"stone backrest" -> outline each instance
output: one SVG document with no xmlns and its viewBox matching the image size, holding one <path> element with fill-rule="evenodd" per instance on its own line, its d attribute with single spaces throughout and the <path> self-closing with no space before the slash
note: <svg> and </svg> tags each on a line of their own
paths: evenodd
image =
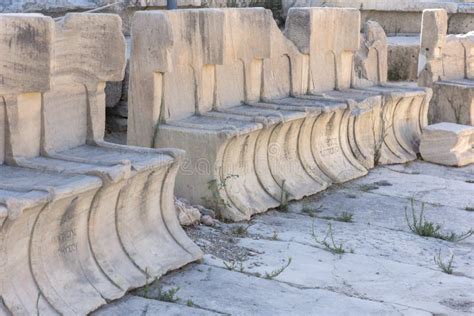
<svg viewBox="0 0 474 316">
<path fill-rule="evenodd" d="M 466 34 L 453 34 L 447 35 L 448 16 L 445 10 L 441 9 L 431 9 L 423 11 L 420 49 L 418 65 L 419 85 L 431 87 L 434 82 L 442 80 L 467 79 L 474 79 L 474 31 Z"/>
<path fill-rule="evenodd" d="M 369 21 L 364 24 L 363 31 L 361 38 L 360 48 L 354 56 L 354 70 L 352 82 L 352 86 L 356 88 L 361 88 L 376 85 L 382 85 L 387 83 L 388 67 L 388 48 L 387 37 L 382 27 L 377 22 Z"/>
<path fill-rule="evenodd" d="M 270 11 L 259 8 L 253 9 L 229 9 L 183 10 L 140 12 L 136 14 L 132 27 L 132 49 L 129 97 L 130 105 L 128 143 L 151 147 L 157 123 L 176 120 L 207 112 L 215 108 L 233 106 L 249 100 L 256 101 L 260 99 L 263 59 L 270 57 L 271 47 L 271 39 L 267 33 L 273 21 Z"/>
<path fill-rule="evenodd" d="M 50 87 L 50 71 L 52 40 L 54 23 L 52 19 L 38 14 L 9 14 L 0 16 L 0 67 L 1 71 L 0 78 L 0 163 L 11 160 L 14 155 L 36 156 L 40 154 L 41 128 L 41 94 L 47 91 Z"/>
<path fill-rule="evenodd" d="M 291 8 L 288 13 L 285 32 L 287 37 L 296 44 L 301 53 L 309 55 L 309 92 L 320 92 L 329 90 L 350 88 L 351 84 L 353 57 L 354 53 L 359 49 L 360 35 L 359 31 L 360 19 L 360 14 L 358 10 L 352 9 L 330 8 Z"/>
<path fill-rule="evenodd" d="M 125 44 L 123 36 L 120 31 L 121 21 L 119 17 L 114 15 L 82 14 L 69 14 L 55 24 L 52 19 L 39 15 L 10 15 L 1 16 L 2 29 L 5 39 L 14 34 L 14 45 L 10 45 L 8 41 L 1 44 L 3 69 L 2 74 L 4 79 L 0 85 L 0 92 L 3 96 L 3 105 L 0 118 L 8 121 L 5 137 L 0 134 L 0 142 L 4 137 L 8 139 L 5 152 L 0 151 L 0 158 L 4 156 L 13 164 L 17 158 L 32 158 L 44 153 L 59 151 L 94 141 L 102 140 L 105 126 L 105 82 L 122 80 L 125 64 Z M 118 53 L 108 54 L 109 50 Z"/>
<path fill-rule="evenodd" d="M 117 15 L 94 14 L 69 14 L 55 24 L 53 43 L 51 89 L 44 94 L 43 99 L 44 139 L 43 149 L 46 153 L 64 150 L 90 142 L 102 140 L 105 127 L 105 97 L 104 90 L 106 81 L 119 81 L 123 79 L 125 64 L 125 41 L 121 31 L 121 20 Z"/>
</svg>

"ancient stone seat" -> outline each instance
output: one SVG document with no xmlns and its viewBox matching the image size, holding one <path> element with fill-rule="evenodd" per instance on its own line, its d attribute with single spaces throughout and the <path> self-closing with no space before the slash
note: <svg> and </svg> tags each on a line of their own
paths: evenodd
<svg viewBox="0 0 474 316">
<path fill-rule="evenodd" d="M 41 99 L 41 93 L 49 89 L 51 56 L 50 57 L 53 21 L 40 15 L 0 15 L 0 22 L 1 79 L 0 88 L 0 174 L 0 204 L 3 209 L 0 230 L 0 296 L 5 305 L 0 311 L 7 308 L 8 313 L 26 315 L 41 312 L 50 313 L 55 312 L 44 298 L 31 269 L 44 265 L 40 255 L 42 246 L 48 245 L 57 253 L 62 253 L 66 255 L 81 246 L 68 231 L 66 219 L 63 235 L 51 234 L 45 239 L 37 233 L 37 219 L 45 214 L 61 212 L 80 213 L 89 209 L 92 200 L 102 183 L 99 177 L 64 175 L 18 167 L 11 161 L 13 148 L 34 154 L 39 154 L 39 144 L 32 144 L 29 139 L 39 140 L 36 134 L 41 133 L 37 126 L 23 126 L 23 136 L 13 140 L 7 128 L 7 124 L 15 126 L 19 121 L 34 115 L 34 103 Z M 11 116 L 5 115 L 12 107 L 22 109 Z M 66 268 L 64 279 L 74 281 Z M 97 303 L 98 297 L 95 302 L 83 302 L 87 306 Z"/>
<path fill-rule="evenodd" d="M 177 195 L 185 197 L 193 203 L 203 203 L 220 211 L 223 217 L 234 220 L 248 219 L 251 215 L 276 206 L 288 199 L 296 199 L 321 191 L 333 182 L 341 182 L 365 175 L 374 164 L 379 133 L 391 131 L 393 122 L 398 120 L 391 107 L 405 102 L 418 125 L 425 112 L 421 110 L 429 99 L 426 89 L 379 86 L 367 87 L 363 90 L 351 89 L 353 55 L 359 48 L 359 14 L 357 10 L 325 9 L 291 9 L 288 17 L 286 35 L 282 34 L 267 11 L 260 9 L 193 10 L 168 12 L 146 12 L 137 14 L 132 29 L 132 46 L 129 127 L 128 140 L 130 144 L 145 146 L 173 146 L 185 149 L 188 158 L 177 179 Z M 418 143 L 411 141 L 418 136 L 419 124 L 414 130 L 398 124 L 401 130 L 393 133 L 395 145 L 399 146 L 398 132 L 408 137 L 409 156 L 402 147 L 400 156 L 382 153 L 382 162 L 391 163 L 414 159 Z M 386 127 L 382 130 L 377 108 L 388 115 Z"/>
<path fill-rule="evenodd" d="M 413 86 L 407 87 L 399 85 L 387 84 L 387 42 L 385 32 L 376 22 L 367 22 L 364 26 L 364 32 L 359 40 L 357 24 L 360 20 L 358 10 L 329 8 L 293 8 L 289 10 L 286 26 L 286 35 L 299 46 L 301 52 L 309 52 L 311 82 L 324 82 L 315 85 L 315 88 L 309 90 L 312 95 L 319 94 L 327 98 L 343 101 L 357 108 L 358 115 L 353 115 L 348 121 L 352 126 L 349 130 L 350 147 L 353 154 L 365 168 L 371 168 L 376 164 L 402 163 L 416 158 L 422 127 L 426 125 L 426 113 L 431 95 L 431 90 Z M 311 47 L 316 47 L 327 55 L 334 56 L 336 72 L 330 69 L 334 66 L 327 62 L 319 65 L 312 60 L 318 60 L 317 50 L 311 52 Z M 347 45 L 350 38 L 355 38 L 358 42 Z M 328 80 L 326 73 L 335 73 L 329 77 L 333 80 Z M 345 58 L 345 63 L 336 64 L 339 58 L 342 62 Z M 328 29 L 325 25 L 338 25 Z M 300 34 L 308 34 L 305 38 Z M 331 41 L 326 38 L 338 39 Z M 378 96 L 380 100 L 374 99 Z"/>
<path fill-rule="evenodd" d="M 419 86 L 433 87 L 433 97 L 430 108 L 429 115 L 430 123 L 449 122 L 467 125 L 474 125 L 474 32 L 463 34 L 447 34 L 448 17 L 446 11 L 439 9 L 433 9 L 423 11 L 422 28 L 419 61 Z"/>
<path fill-rule="evenodd" d="M 52 313 L 71 314 L 86 314 L 109 300 L 121 297 L 127 290 L 143 285 L 149 280 L 200 257 L 200 251 L 187 237 L 177 221 L 173 201 L 174 180 L 182 152 L 172 149 L 162 150 L 138 148 L 108 144 L 103 141 L 105 104 L 104 89 L 105 81 L 121 80 L 125 64 L 124 44 L 119 17 L 111 15 L 71 14 L 54 24 L 51 19 L 35 15 L 44 25 L 44 42 L 28 40 L 30 51 L 23 52 L 26 42 L 19 42 L 16 50 L 5 50 L 12 55 L 22 53 L 31 58 L 27 77 L 23 78 L 14 72 L 5 74 L 13 77 L 2 90 L 5 138 L 5 162 L 16 167 L 4 166 L 0 178 L 0 187 L 5 186 L 5 201 L 16 201 L 17 192 L 39 192 L 46 195 L 35 204 L 22 195 L 19 204 L 32 208 L 17 219 L 7 218 L 0 232 L 6 261 L 2 268 L 5 282 L 16 284 L 1 289 L 0 294 L 9 310 L 16 314 Z M 12 38 L 23 39 L 29 34 L 42 33 L 34 24 L 23 28 L 12 27 L 3 35 L 7 44 Z M 20 278 L 31 282 L 17 282 L 14 271 L 21 271 Z M 39 65 L 45 65 L 40 77 L 37 73 Z M 33 33 L 20 34 L 23 29 L 31 29 Z M 16 203 L 6 202 L 7 215 L 10 206 Z M 23 249 L 21 255 L 16 254 L 16 248 Z M 37 55 L 43 56 L 43 60 L 38 60 Z M 27 259 L 31 257 L 31 269 Z M 31 294 L 23 298 L 25 291 Z M 6 20 L 12 16 L 1 16 Z"/>
</svg>

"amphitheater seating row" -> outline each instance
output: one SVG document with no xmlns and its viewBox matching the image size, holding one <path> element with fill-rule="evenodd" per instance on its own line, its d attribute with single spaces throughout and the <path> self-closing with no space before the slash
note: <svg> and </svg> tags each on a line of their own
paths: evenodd
<svg viewBox="0 0 474 316">
<path fill-rule="evenodd" d="M 116 15 L 70 14 L 57 22 L 38 14 L 0 15 L 0 314 L 29 315 L 46 314 L 83 315 L 169 271 L 201 257 L 201 252 L 188 238 L 180 226 L 175 213 L 173 198 L 174 181 L 183 152 L 176 149 L 149 149 L 110 144 L 103 141 L 105 114 L 104 82 L 122 80 L 125 66 L 125 43 L 121 30 L 121 19 Z"/>
</svg>

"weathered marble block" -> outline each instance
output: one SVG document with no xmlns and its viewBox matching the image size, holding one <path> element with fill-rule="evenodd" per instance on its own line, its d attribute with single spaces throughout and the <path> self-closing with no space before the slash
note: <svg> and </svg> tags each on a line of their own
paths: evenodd
<svg viewBox="0 0 474 316">
<path fill-rule="evenodd" d="M 438 123 L 425 127 L 423 133 L 420 148 L 421 154 L 424 160 L 435 163 L 444 165 L 461 167 L 469 164 L 474 163 L 474 127 L 470 126 L 451 123 Z"/>
<path fill-rule="evenodd" d="M 430 123 L 449 122 L 467 125 L 474 125 L 474 32 L 456 35 L 446 35 L 448 19 L 445 10 L 425 10 L 423 14 L 421 41 L 419 60 L 419 86 L 433 87 L 433 98 L 430 105 L 429 115 Z"/>
<path fill-rule="evenodd" d="M 137 14 L 132 29 L 131 81 L 129 93 L 130 106 L 128 144 L 150 147 L 177 147 L 185 149 L 187 156 L 177 178 L 177 195 L 215 209 L 224 218 L 237 221 L 279 205 L 323 190 L 332 183 L 339 183 L 362 176 L 378 162 L 392 163 L 415 159 L 421 128 L 425 123 L 426 103 L 430 96 L 426 89 L 373 86 L 386 80 L 387 65 L 379 62 L 388 53 L 376 34 L 381 30 L 369 30 L 367 42 L 370 47 L 361 58 L 367 58 L 365 77 L 354 77 L 352 64 L 355 52 L 359 49 L 359 11 L 329 8 L 297 9 L 290 10 L 284 34 L 278 29 L 269 12 L 262 9 L 179 10 L 171 12 L 142 12 Z M 350 89 L 356 80 L 363 83 L 364 89 Z M 383 141 L 385 132 L 393 139 Z"/>
<path fill-rule="evenodd" d="M 183 153 L 174 149 L 158 150 L 115 145 L 103 142 L 105 103 L 104 89 L 106 81 L 121 80 L 125 65 L 125 47 L 119 16 L 96 14 L 71 14 L 55 23 L 51 19 L 38 15 L 0 15 L 0 23 L 12 20 L 10 29 L 0 28 L 0 46 L 5 70 L 1 73 L 7 80 L 0 87 L 1 100 L 0 125 L 5 134 L 0 134 L 2 159 L 8 166 L 1 166 L 0 189 L 5 190 L 1 200 L 7 215 L 1 228 L 0 294 L 7 309 L 14 314 L 86 314 L 113 299 L 119 298 L 129 290 L 143 285 L 149 280 L 199 258 L 202 254 L 180 227 L 174 207 L 173 197 L 174 181 Z M 29 191 L 44 195 L 40 198 L 33 194 L 31 199 Z M 26 65 L 16 62 L 15 57 Z"/>
</svg>

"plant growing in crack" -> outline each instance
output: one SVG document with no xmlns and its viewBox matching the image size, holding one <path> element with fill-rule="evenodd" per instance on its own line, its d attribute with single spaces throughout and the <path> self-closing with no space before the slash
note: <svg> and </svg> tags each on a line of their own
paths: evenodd
<svg viewBox="0 0 474 316">
<path fill-rule="evenodd" d="M 243 265 L 243 260 L 239 258 L 239 259 L 227 261 L 223 261 L 224 266 L 230 271 L 234 271 L 242 273 L 246 270 L 245 269 Z"/>
<path fill-rule="evenodd" d="M 434 256 L 434 261 L 437 265 L 442 271 L 443 272 L 447 274 L 452 274 L 453 272 L 453 266 L 454 254 L 451 254 L 451 255 L 445 263 L 441 257 L 441 248 L 438 252 L 438 254 Z"/>
<path fill-rule="evenodd" d="M 332 220 L 336 221 L 349 223 L 353 222 L 353 214 L 348 212 L 343 211 L 340 215 L 334 216 L 319 216 L 319 218 L 327 220 Z"/>
<path fill-rule="evenodd" d="M 411 220 L 409 219 L 408 212 L 408 207 L 405 207 L 405 218 L 408 226 L 411 231 L 416 234 L 423 237 L 428 237 L 435 238 L 451 242 L 458 242 L 468 238 L 474 234 L 474 232 L 471 228 L 469 231 L 459 234 L 452 232 L 445 234 L 441 232 L 442 227 L 440 224 L 436 224 L 427 220 L 424 215 L 425 203 L 421 202 L 421 208 L 418 218 L 415 209 L 414 200 L 412 197 L 410 207 L 411 205 Z"/>
<path fill-rule="evenodd" d="M 340 215 L 339 214 L 336 218 L 337 221 L 349 223 L 353 222 L 353 214 L 348 212 L 343 211 Z"/>
<path fill-rule="evenodd" d="M 323 246 L 323 250 L 324 249 L 334 254 L 343 254 L 347 251 L 344 248 L 343 244 L 341 242 L 338 246 L 334 239 L 333 233 L 332 226 L 329 222 L 328 226 L 328 230 L 325 236 L 322 240 L 319 240 L 316 235 L 314 228 L 314 222 L 313 220 L 312 227 L 312 236 L 315 242 L 319 245 Z M 350 252 L 353 253 L 353 251 L 351 248 Z"/>
<path fill-rule="evenodd" d="M 270 280 L 276 277 L 286 270 L 290 265 L 292 262 L 292 257 L 288 257 L 288 259 L 286 263 L 284 265 L 277 269 L 271 272 L 270 273 L 266 272 L 264 278 Z"/>
<path fill-rule="evenodd" d="M 148 271 L 148 268 L 145 268 L 145 278 L 146 276 L 145 284 L 143 288 L 143 295 L 145 298 L 149 298 L 149 296 L 150 284 L 151 284 L 157 280 L 157 278 L 150 282 L 150 277 L 151 277 Z"/>
<path fill-rule="evenodd" d="M 279 236 L 277 232 L 275 231 L 273 231 L 273 236 L 272 234 L 271 240 L 276 240 L 274 241 L 279 240 Z"/>
<path fill-rule="evenodd" d="M 239 225 L 233 228 L 232 231 L 233 234 L 239 237 L 245 237 L 248 235 L 248 231 L 249 229 L 253 224 L 254 223 L 249 223 L 247 226 Z"/>
<path fill-rule="evenodd" d="M 234 178 L 238 178 L 240 176 L 233 174 L 224 177 L 220 183 L 217 179 L 210 180 L 208 183 L 208 189 L 211 193 L 212 197 L 210 198 L 206 197 L 202 197 L 203 202 L 213 209 L 217 211 L 223 208 L 230 207 L 229 203 L 222 199 L 221 195 L 221 191 L 227 187 L 227 181 Z"/>
<path fill-rule="evenodd" d="M 284 180 L 282 181 L 281 190 L 280 203 L 279 210 L 282 212 L 288 212 L 288 204 L 289 192 L 285 189 L 286 180 Z"/>
<path fill-rule="evenodd" d="M 304 206 L 302 209 L 302 213 L 309 214 L 307 215 L 313 218 L 317 216 L 316 213 L 320 213 L 323 212 L 322 207 L 314 208 L 310 206 Z"/>
<path fill-rule="evenodd" d="M 392 127 L 392 124 L 386 126 L 386 122 L 392 121 L 387 117 L 386 118 L 387 112 L 380 108 L 380 123 L 379 130 L 377 130 L 377 125 L 374 124 L 372 128 L 373 137 L 375 141 L 374 144 L 374 166 L 377 166 L 379 164 L 382 154 L 382 149 L 389 131 Z M 383 98 L 387 98 L 384 95 Z"/>
<path fill-rule="evenodd" d="M 158 285 L 158 300 L 166 302 L 174 303 L 180 300 L 180 298 L 176 296 L 177 293 L 180 289 L 180 287 L 173 287 L 165 291 L 161 285 Z"/>
</svg>

